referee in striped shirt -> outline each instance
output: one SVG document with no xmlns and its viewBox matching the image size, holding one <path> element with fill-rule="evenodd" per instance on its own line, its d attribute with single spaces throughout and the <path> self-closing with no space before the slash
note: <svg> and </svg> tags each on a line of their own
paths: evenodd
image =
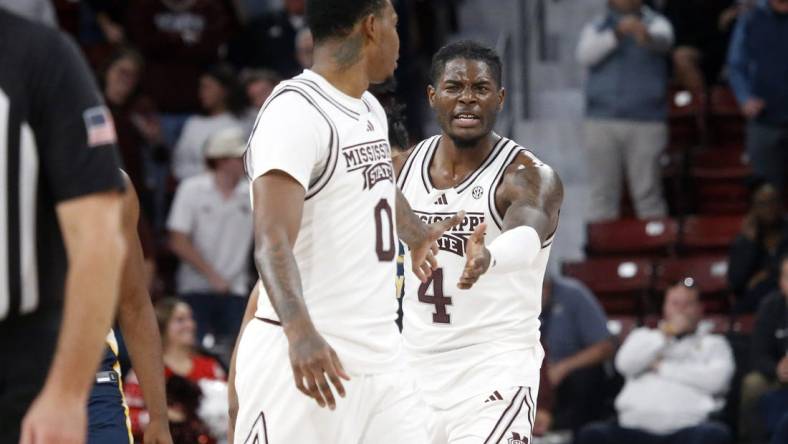
<svg viewBox="0 0 788 444">
<path fill-rule="evenodd" d="M 113 124 L 88 68 L 75 45 L 57 30 L 33 23 L 0 9 L 0 202 L 0 443 L 83 443 L 87 427 L 86 402 L 116 306 L 120 274 L 125 248 L 121 228 L 123 179 L 120 174 Z"/>
</svg>

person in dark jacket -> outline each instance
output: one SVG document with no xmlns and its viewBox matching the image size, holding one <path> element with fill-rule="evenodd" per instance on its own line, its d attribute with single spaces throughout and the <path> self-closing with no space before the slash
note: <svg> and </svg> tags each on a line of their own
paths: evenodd
<svg viewBox="0 0 788 444">
<path fill-rule="evenodd" d="M 769 402 L 763 398 L 788 383 L 788 256 L 782 256 L 780 270 L 779 289 L 765 298 L 758 309 L 751 341 L 751 372 L 745 376 L 742 385 L 740 413 L 740 433 L 746 442 L 763 442 L 766 423 L 766 418 L 780 416 L 771 409 L 783 409 L 784 403 Z"/>
<path fill-rule="evenodd" d="M 754 171 L 772 182 L 780 189 L 785 183 L 785 165 L 788 160 L 788 78 L 788 25 L 788 0 L 761 0 L 758 5 L 740 19 L 734 32 L 728 56 L 730 82 L 743 113 L 749 120 L 747 131 L 747 148 Z"/>
<path fill-rule="evenodd" d="M 788 252 L 788 224 L 782 215 L 782 204 L 778 190 L 768 182 L 757 181 L 752 185 L 751 208 L 743 223 L 742 231 L 734 241 L 730 252 L 728 274 L 729 283 L 736 297 L 735 310 L 741 313 L 751 313 L 756 310 L 761 299 L 778 288 L 779 260 L 782 255 Z"/>
</svg>

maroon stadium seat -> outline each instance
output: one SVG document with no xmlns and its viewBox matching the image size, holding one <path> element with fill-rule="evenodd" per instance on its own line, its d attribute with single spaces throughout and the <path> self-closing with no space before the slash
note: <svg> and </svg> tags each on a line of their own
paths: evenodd
<svg viewBox="0 0 788 444">
<path fill-rule="evenodd" d="M 699 289 L 707 313 L 727 313 L 730 308 L 730 294 L 727 279 L 728 256 L 700 256 L 687 258 L 662 260 L 655 268 L 656 280 L 656 290 L 661 295 L 672 285 L 686 278 L 692 278 L 695 286 Z"/>
<path fill-rule="evenodd" d="M 743 142 L 745 122 L 732 90 L 726 86 L 716 86 L 711 89 L 710 96 L 710 125 L 713 141 L 718 143 Z"/>
<path fill-rule="evenodd" d="M 680 245 L 681 249 L 688 253 L 696 253 L 727 254 L 732 242 L 741 230 L 743 217 L 738 215 L 721 215 L 719 216 L 691 216 L 686 219 L 682 231 Z"/>
<path fill-rule="evenodd" d="M 645 220 L 629 219 L 605 222 L 591 223 L 587 225 L 587 252 L 590 256 L 619 255 L 639 256 L 652 254 L 657 255 L 666 255 L 672 252 L 678 239 L 678 224 L 675 220 L 668 218 Z"/>
<path fill-rule="evenodd" d="M 604 258 L 598 258 L 580 262 L 566 263 L 562 266 L 564 275 L 575 278 L 582 282 L 595 294 L 608 314 L 618 314 L 637 315 L 642 314 L 652 283 L 653 266 L 651 260 L 644 258 L 630 258 L 626 259 Z"/>
</svg>

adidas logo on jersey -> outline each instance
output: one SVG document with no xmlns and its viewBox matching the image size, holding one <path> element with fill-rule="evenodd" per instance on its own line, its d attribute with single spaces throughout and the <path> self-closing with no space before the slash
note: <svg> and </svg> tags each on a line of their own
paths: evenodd
<svg viewBox="0 0 788 444">
<path fill-rule="evenodd" d="M 503 400 L 503 398 L 497 390 L 484 401 L 485 403 L 498 401 Z"/>
<path fill-rule="evenodd" d="M 374 127 L 372 123 L 368 119 L 367 124 L 367 132 L 374 132 Z"/>
<path fill-rule="evenodd" d="M 436 205 L 446 205 L 448 204 L 446 195 L 445 194 L 441 194 L 441 196 L 433 203 Z"/>
<path fill-rule="evenodd" d="M 518 433 L 514 432 L 512 432 L 513 437 L 509 438 L 508 437 L 507 443 L 510 444 L 529 444 L 529 441 L 527 437 L 523 436 L 521 437 Z"/>
</svg>

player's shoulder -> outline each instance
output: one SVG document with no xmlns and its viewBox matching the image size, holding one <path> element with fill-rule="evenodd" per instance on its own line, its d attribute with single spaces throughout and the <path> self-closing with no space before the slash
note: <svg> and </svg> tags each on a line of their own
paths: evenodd
<svg viewBox="0 0 788 444">
<path fill-rule="evenodd" d="M 408 149 L 398 153 L 392 157 L 393 166 L 397 175 L 401 172 L 407 163 L 415 161 L 416 154 L 424 149 L 424 148 L 429 146 L 440 138 L 440 135 L 435 135 L 422 140 L 415 144 Z"/>
</svg>

